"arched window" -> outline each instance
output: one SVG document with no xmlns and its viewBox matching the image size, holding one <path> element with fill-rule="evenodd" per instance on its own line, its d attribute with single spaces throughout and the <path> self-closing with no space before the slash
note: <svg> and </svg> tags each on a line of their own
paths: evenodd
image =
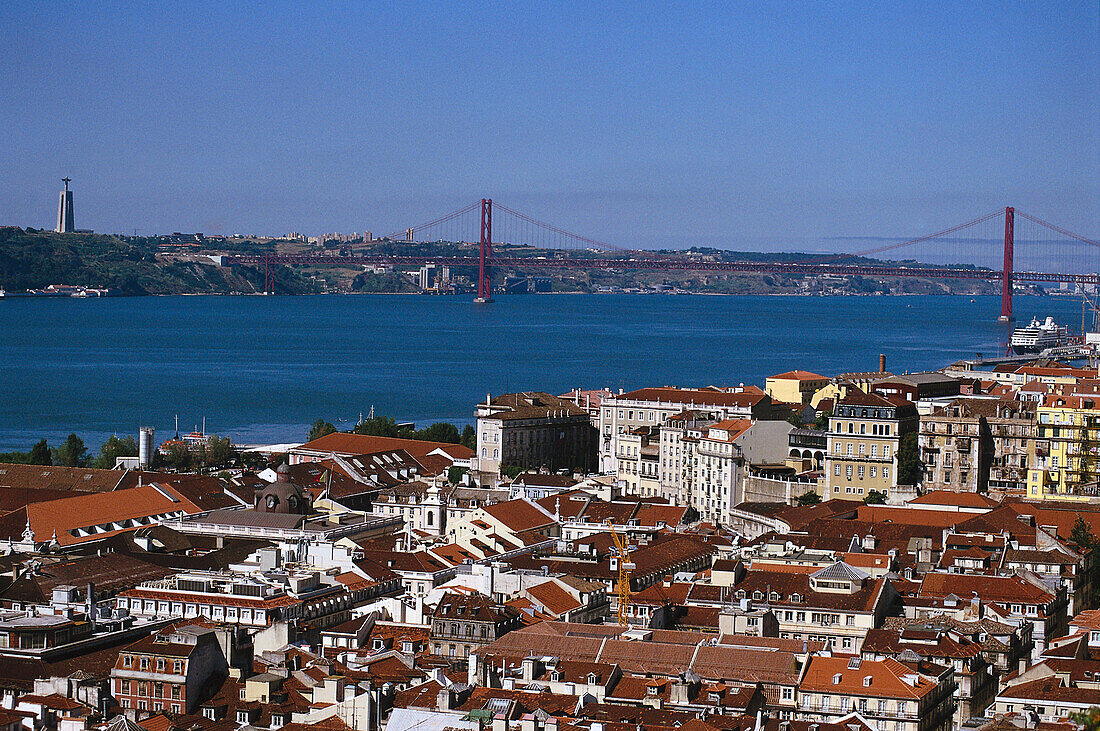
<svg viewBox="0 0 1100 731">
<path fill-rule="evenodd" d="M 432 526 L 434 521 L 434 515 L 432 511 L 428 511 L 426 515 L 426 522 L 428 526 Z"/>
</svg>

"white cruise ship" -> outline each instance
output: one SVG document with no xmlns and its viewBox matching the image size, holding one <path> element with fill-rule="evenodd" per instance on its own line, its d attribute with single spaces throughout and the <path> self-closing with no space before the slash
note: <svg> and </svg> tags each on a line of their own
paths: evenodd
<svg viewBox="0 0 1100 731">
<path fill-rule="evenodd" d="M 1065 342 L 1068 336 L 1068 327 L 1058 325 L 1052 317 L 1047 317 L 1042 323 L 1035 317 L 1028 326 L 1015 329 L 1010 340 L 1010 345 L 1014 353 L 1019 354 L 1038 353 Z"/>
</svg>

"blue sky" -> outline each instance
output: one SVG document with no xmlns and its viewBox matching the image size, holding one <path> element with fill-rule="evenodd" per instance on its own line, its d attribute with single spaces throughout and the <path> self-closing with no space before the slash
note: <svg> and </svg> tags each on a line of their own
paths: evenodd
<svg viewBox="0 0 1100 731">
<path fill-rule="evenodd" d="M 796 248 L 833 236 L 916 236 L 1012 205 L 1088 236 L 1100 237 L 1100 18 L 1097 3 L 428 3 L 7 3 L 0 4 L 0 127 L 6 136 L 0 156 L 0 225 L 52 226 L 60 176 L 75 179 L 77 225 L 103 231 L 258 233 L 400 230 L 487 196 L 546 221 L 621 246 L 700 244 L 737 248 Z"/>
</svg>

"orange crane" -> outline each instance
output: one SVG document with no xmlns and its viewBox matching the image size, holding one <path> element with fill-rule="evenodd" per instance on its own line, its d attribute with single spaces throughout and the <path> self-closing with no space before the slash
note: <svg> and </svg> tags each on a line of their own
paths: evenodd
<svg viewBox="0 0 1100 731">
<path fill-rule="evenodd" d="M 618 556 L 618 579 L 616 588 L 618 599 L 618 606 L 617 619 L 620 626 L 628 626 L 627 610 L 630 602 L 631 587 L 630 583 L 632 570 L 636 567 L 634 563 L 629 561 L 629 540 L 627 536 L 622 536 L 614 530 L 612 520 L 605 521 L 616 548 Z"/>
</svg>

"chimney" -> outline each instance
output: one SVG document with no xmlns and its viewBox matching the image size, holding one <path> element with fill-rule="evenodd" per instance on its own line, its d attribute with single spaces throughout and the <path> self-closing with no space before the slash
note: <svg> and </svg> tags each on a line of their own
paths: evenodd
<svg viewBox="0 0 1100 731">
<path fill-rule="evenodd" d="M 879 354 L 879 373 L 886 373 L 886 358 L 885 354 Z"/>
</svg>

